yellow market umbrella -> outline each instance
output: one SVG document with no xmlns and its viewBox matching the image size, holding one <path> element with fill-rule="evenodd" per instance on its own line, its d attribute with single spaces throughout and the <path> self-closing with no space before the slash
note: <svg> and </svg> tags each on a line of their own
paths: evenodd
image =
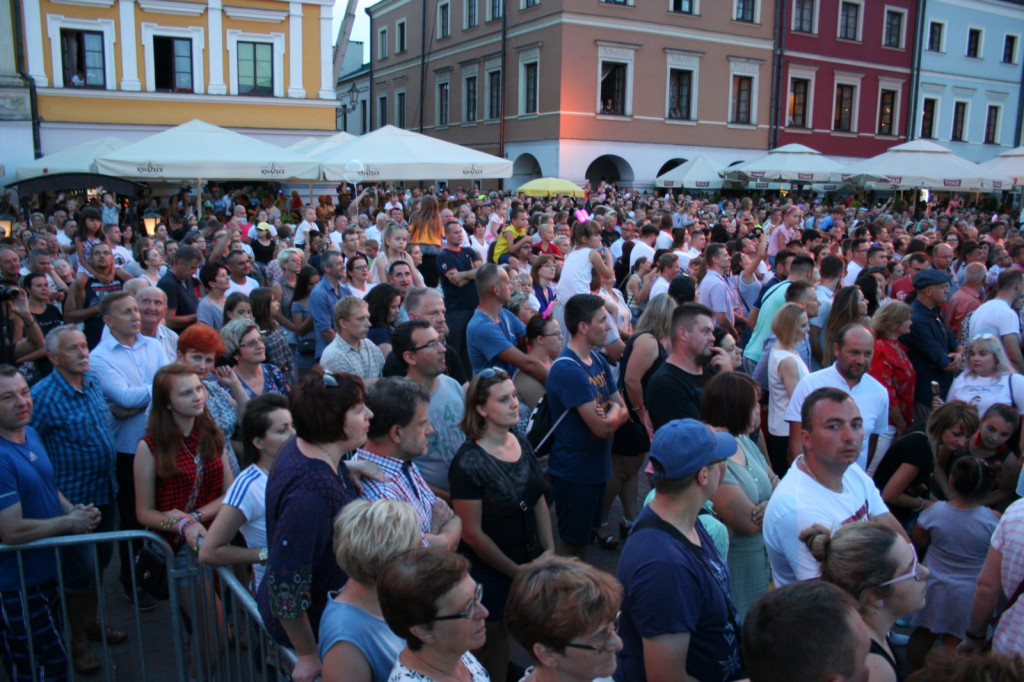
<svg viewBox="0 0 1024 682">
<path fill-rule="evenodd" d="M 519 187 L 515 192 L 525 194 L 529 196 L 541 197 L 562 196 L 583 197 L 586 193 L 581 187 L 570 181 L 558 178 L 548 177 L 532 180 Z"/>
</svg>

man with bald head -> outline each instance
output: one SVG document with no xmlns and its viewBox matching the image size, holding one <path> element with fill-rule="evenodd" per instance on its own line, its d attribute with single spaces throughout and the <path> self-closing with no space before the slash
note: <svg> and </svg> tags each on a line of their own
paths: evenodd
<svg viewBox="0 0 1024 682">
<path fill-rule="evenodd" d="M 830 366 L 807 375 L 800 380 L 793 392 L 784 418 L 790 425 L 790 459 L 791 463 L 803 450 L 801 435 L 801 408 L 808 395 L 820 388 L 832 388 L 841 390 L 850 395 L 859 410 L 863 425 L 864 439 L 858 443 L 859 454 L 855 462 L 865 472 L 872 456 L 879 435 L 886 433 L 888 426 L 889 402 L 888 392 L 882 384 L 868 373 L 874 350 L 874 333 L 856 322 L 842 327 L 834 347 L 835 362 Z"/>
<path fill-rule="evenodd" d="M 951 265 L 955 255 L 952 247 L 945 243 L 939 243 L 934 246 L 932 253 L 932 268 L 949 276 L 950 284 L 950 299 L 954 296 L 961 285 L 952 270 Z"/>
</svg>

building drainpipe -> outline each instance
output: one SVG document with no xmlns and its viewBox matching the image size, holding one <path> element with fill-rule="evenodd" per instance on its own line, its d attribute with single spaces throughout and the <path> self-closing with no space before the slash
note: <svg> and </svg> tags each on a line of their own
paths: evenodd
<svg viewBox="0 0 1024 682">
<path fill-rule="evenodd" d="M 907 142 L 916 138 L 916 126 L 915 122 L 920 88 L 921 56 L 923 44 L 923 33 L 927 0 L 917 0 L 917 15 L 914 51 L 912 59 L 910 105 L 907 112 L 905 127 Z"/>
<path fill-rule="evenodd" d="M 371 131 L 375 129 L 374 125 L 376 104 L 374 97 L 373 66 L 374 62 L 375 46 L 374 42 L 373 17 L 369 7 L 363 8 L 370 20 L 370 35 L 369 37 L 370 49 L 369 70 L 367 75 L 368 79 L 368 91 L 367 114 L 370 119 L 370 122 L 364 122 L 366 131 Z"/>
<path fill-rule="evenodd" d="M 775 34 L 773 42 L 772 77 L 771 84 L 769 149 L 777 148 L 779 137 L 779 119 L 781 107 L 778 97 L 782 75 L 782 54 L 784 50 L 785 31 L 784 24 L 785 4 L 787 0 L 776 0 L 775 11 Z"/>
<path fill-rule="evenodd" d="M 1014 133 L 1014 148 L 1021 146 L 1022 140 L 1022 126 L 1024 126 L 1024 63 L 1022 63 L 1022 68 L 1020 81 L 1020 85 L 1018 93 L 1018 104 L 1016 125 Z"/>
<path fill-rule="evenodd" d="M 427 65 L 427 51 L 426 47 L 427 33 L 427 0 L 423 0 L 422 5 L 421 30 L 421 72 L 419 102 L 419 128 L 418 132 L 422 134 L 424 130 L 424 110 L 425 88 Z"/>
<path fill-rule="evenodd" d="M 40 131 L 40 118 L 38 112 L 38 99 L 37 88 L 33 77 L 26 72 L 24 62 L 24 47 L 22 35 L 21 10 L 20 0 L 13 0 L 11 4 L 12 22 L 14 36 L 17 65 L 17 72 L 28 88 L 29 92 L 34 158 L 42 158 Z"/>
<path fill-rule="evenodd" d="M 507 69 L 506 45 L 508 29 L 507 12 L 507 3 L 502 0 L 501 52 L 501 60 L 500 64 L 501 76 L 499 136 L 498 157 L 505 158 L 505 136 L 506 132 L 505 123 L 506 101 L 506 67 Z"/>
</svg>

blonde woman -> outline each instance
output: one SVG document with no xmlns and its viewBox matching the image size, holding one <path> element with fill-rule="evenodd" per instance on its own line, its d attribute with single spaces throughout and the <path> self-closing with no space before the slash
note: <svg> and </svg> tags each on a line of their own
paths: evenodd
<svg viewBox="0 0 1024 682">
<path fill-rule="evenodd" d="M 406 642 L 392 632 L 383 618 L 377 592 L 377 579 L 386 563 L 403 553 L 421 545 L 420 522 L 416 511 L 408 502 L 386 499 L 373 501 L 357 500 L 345 506 L 334 522 L 334 551 L 338 564 L 349 578 L 343 586 L 331 594 L 320 621 L 318 647 L 323 666 L 322 677 L 323 682 L 385 682 Z"/>
<path fill-rule="evenodd" d="M 789 468 L 789 427 L 785 417 L 792 394 L 800 380 L 810 372 L 795 348 L 806 336 L 810 327 L 806 311 L 796 303 L 788 303 L 781 307 L 772 320 L 771 329 L 778 339 L 770 353 L 768 361 L 769 406 L 768 417 L 768 447 L 773 470 L 780 476 Z"/>
<path fill-rule="evenodd" d="M 406 229 L 399 223 L 392 221 L 386 225 L 382 238 L 382 244 L 379 252 L 373 260 L 370 281 L 375 284 L 387 282 L 387 273 L 391 263 L 397 260 L 408 262 L 412 270 L 415 287 L 424 287 L 423 277 L 414 264 L 412 259 L 407 250 L 409 235 Z"/>
<path fill-rule="evenodd" d="M 1000 338 L 992 334 L 977 334 L 970 340 L 966 354 L 966 370 L 954 379 L 947 396 L 947 400 L 961 400 L 976 407 L 979 414 L 985 414 L 992 405 L 999 403 L 1011 406 L 1018 415 L 1024 415 L 1024 376 L 1014 373 L 1011 367 Z M 1020 442 L 1024 446 L 1024 436 Z"/>
<path fill-rule="evenodd" d="M 869 373 L 885 387 L 889 396 L 889 426 L 886 434 L 880 437 L 868 474 L 872 475 L 894 439 L 902 435 L 913 422 L 914 392 L 916 381 L 916 371 L 909 359 L 906 348 L 898 339 L 909 332 L 912 325 L 910 305 L 900 301 L 890 301 L 878 308 L 872 318 L 872 328 L 876 336 L 874 352 Z"/>
</svg>

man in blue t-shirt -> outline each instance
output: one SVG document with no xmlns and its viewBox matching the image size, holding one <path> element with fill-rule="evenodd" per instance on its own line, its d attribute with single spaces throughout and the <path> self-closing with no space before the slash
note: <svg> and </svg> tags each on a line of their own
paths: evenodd
<svg viewBox="0 0 1024 682">
<path fill-rule="evenodd" d="M 28 426 L 32 412 L 32 397 L 25 379 L 11 365 L 0 365 L 0 542 L 15 545 L 55 536 L 92 532 L 100 523 L 100 512 L 92 505 L 73 505 L 56 489 L 51 462 L 36 431 Z M 62 674 L 67 665 L 63 640 L 63 612 L 57 577 L 58 566 L 51 549 L 20 552 L 22 564 L 19 568 L 19 553 L 0 553 L 0 631 L 4 632 L 4 645 L 0 647 L 0 658 L 10 679 L 23 679 L 23 671 L 42 670 Z M 75 667 L 80 672 L 94 672 L 100 663 L 89 649 L 87 641 L 74 642 Z M 65 572 L 65 589 L 79 591 L 87 589 L 91 573 L 91 564 L 85 570 Z M 66 565 L 74 552 L 67 547 L 63 553 Z M 69 618 L 78 615 L 69 608 Z M 91 653 L 91 659 L 84 659 L 85 652 Z M 20 585 L 20 576 L 24 576 L 25 584 Z"/>
<path fill-rule="evenodd" d="M 705 502 L 715 493 L 725 474 L 727 459 L 736 452 L 737 443 L 729 433 L 717 432 L 699 421 L 690 418 L 670 421 L 656 431 L 649 453 L 654 472 L 655 499 L 638 515 L 620 559 L 617 576 L 625 589 L 619 631 L 623 642 L 614 679 L 620 682 L 650 679 L 692 679 L 704 682 L 728 682 L 745 677 L 740 651 L 740 630 L 738 614 L 730 596 L 728 565 L 697 518 Z"/>
<path fill-rule="evenodd" d="M 441 251 L 436 261 L 440 277 L 441 288 L 444 294 L 446 310 L 446 322 L 449 330 L 447 339 L 466 364 L 469 360 L 466 342 L 466 328 L 480 299 L 473 282 L 483 261 L 474 249 L 462 246 L 464 232 L 459 222 L 453 219 L 445 225 L 446 235 L 446 246 Z"/>
<path fill-rule="evenodd" d="M 584 559 L 592 533 L 600 525 L 606 484 L 611 477 L 611 453 L 612 435 L 629 418 L 609 364 L 597 350 L 605 343 L 609 330 L 609 323 L 602 297 L 590 294 L 576 294 L 565 305 L 566 328 L 572 337 L 560 355 L 552 364 L 546 382 L 546 393 L 552 416 L 557 419 L 564 414 L 553 435 L 549 468 L 557 517 L 560 542 L 559 553 Z"/>
<path fill-rule="evenodd" d="M 547 379 L 547 368 L 537 360 L 517 348 L 517 339 L 526 333 L 525 325 L 512 313 L 503 306 L 511 296 L 509 275 L 504 267 L 491 263 L 483 266 L 477 271 L 476 282 L 479 304 L 467 327 L 467 344 L 473 375 L 488 367 L 498 367 L 513 376 L 520 369 L 541 382 Z"/>
</svg>

